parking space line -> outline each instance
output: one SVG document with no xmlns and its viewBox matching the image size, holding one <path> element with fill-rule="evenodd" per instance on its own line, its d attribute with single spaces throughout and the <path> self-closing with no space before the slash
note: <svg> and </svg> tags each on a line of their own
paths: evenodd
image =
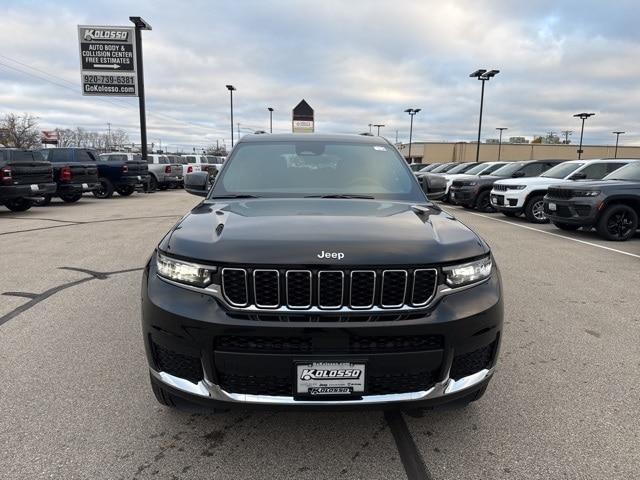
<svg viewBox="0 0 640 480">
<path fill-rule="evenodd" d="M 398 451 L 408 480 L 430 480 L 432 477 L 426 466 L 422 457 L 415 443 L 401 412 L 395 410 L 385 412 L 384 417 L 391 430 Z"/>
<path fill-rule="evenodd" d="M 640 259 L 640 255 L 609 247 L 583 240 L 570 237 L 556 233 L 543 230 L 533 227 L 516 223 L 510 221 L 497 218 L 483 214 L 457 208 L 455 210 L 462 210 L 468 214 L 481 217 L 495 221 L 505 223 L 513 226 L 530 230 L 579 243 L 602 249 Z"/>
</svg>

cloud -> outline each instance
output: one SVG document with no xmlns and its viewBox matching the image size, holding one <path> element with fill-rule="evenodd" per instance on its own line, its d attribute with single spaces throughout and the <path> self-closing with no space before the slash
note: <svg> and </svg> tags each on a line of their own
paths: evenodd
<svg viewBox="0 0 640 480">
<path fill-rule="evenodd" d="M 3 21 L 0 44 L 13 46 L 0 53 L 0 103 L 6 111 L 29 112 L 39 116 L 43 128 L 83 126 L 106 130 L 106 122 L 128 131 L 132 139 L 138 139 L 137 99 L 81 97 L 80 92 L 76 24 L 127 24 L 129 14 L 140 14 L 154 26 L 151 32 L 143 32 L 149 139 L 166 145 L 201 146 L 230 139 L 228 82 L 235 85 L 235 117 L 243 132 L 268 128 L 268 107 L 274 107 L 274 131 L 289 131 L 291 108 L 303 97 L 316 109 L 317 130 L 342 133 L 367 131 L 369 123 L 385 123 L 384 133 L 393 138 L 407 139 L 409 119 L 403 110 L 409 107 L 423 108 L 415 118 L 414 138 L 425 140 L 475 140 L 481 85 L 467 74 L 480 67 L 500 68 L 501 74 L 486 84 L 483 137 L 493 137 L 496 126 L 508 126 L 508 135 L 531 135 L 580 127 L 571 114 L 587 110 L 598 114 L 587 122 L 586 143 L 612 143 L 612 130 L 627 130 L 626 143 L 640 143 L 640 125 L 636 113 L 640 107 L 640 94 L 635 86 L 640 70 L 636 57 L 640 47 L 634 19 L 636 7 L 633 1 L 618 2 L 615 9 L 596 1 L 581 2 L 435 1 L 297 1 L 188 2 L 150 1 L 137 2 L 135 10 L 124 0 L 102 1 L 14 2 L 0 8 Z"/>
</svg>

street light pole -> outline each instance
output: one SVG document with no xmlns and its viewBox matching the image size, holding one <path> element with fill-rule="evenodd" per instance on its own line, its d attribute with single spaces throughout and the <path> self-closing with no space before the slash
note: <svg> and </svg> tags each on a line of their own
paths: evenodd
<svg viewBox="0 0 640 480">
<path fill-rule="evenodd" d="M 272 117 L 274 109 L 272 107 L 268 107 L 268 109 L 270 117 L 270 133 L 272 133 L 273 132 L 272 127 Z"/>
<path fill-rule="evenodd" d="M 144 86 L 143 62 L 142 51 L 141 30 L 152 30 L 152 26 L 139 16 L 130 16 L 129 19 L 135 26 L 136 53 L 137 73 L 137 78 L 139 105 L 140 128 L 141 134 L 141 151 L 142 159 L 146 161 L 147 159 L 147 140 L 146 117 L 146 112 Z"/>
<path fill-rule="evenodd" d="M 371 124 L 368 124 L 369 129 L 369 133 L 372 133 L 372 126 L 374 126 L 370 123 Z"/>
<path fill-rule="evenodd" d="M 412 137 L 413 119 L 414 115 L 415 115 L 422 110 L 421 109 L 417 109 L 409 108 L 405 110 L 405 113 L 408 113 L 410 116 L 410 129 L 409 148 L 408 155 L 409 163 L 411 163 L 411 157 Z"/>
<path fill-rule="evenodd" d="M 498 156 L 497 161 L 500 161 L 501 157 L 501 149 L 502 141 L 503 131 L 509 129 L 506 127 L 498 127 L 495 129 L 499 131 L 499 143 Z"/>
<path fill-rule="evenodd" d="M 616 141 L 614 154 L 614 158 L 617 158 L 618 147 L 619 143 L 619 137 L 621 134 L 625 134 L 627 132 L 621 131 L 613 131 L 615 132 L 611 132 L 616 135 Z"/>
<path fill-rule="evenodd" d="M 377 136 L 380 136 L 380 127 L 385 127 L 385 125 L 383 124 L 375 124 L 372 126 L 377 127 Z"/>
<path fill-rule="evenodd" d="M 226 85 L 226 88 L 229 90 L 230 94 L 230 115 L 231 137 L 231 143 L 232 149 L 234 145 L 234 141 L 233 114 L 233 92 L 237 89 L 232 85 Z"/>
<path fill-rule="evenodd" d="M 483 105 L 485 82 L 489 80 L 495 76 L 501 71 L 497 70 L 493 70 L 479 69 L 469 75 L 469 77 L 476 78 L 482 82 L 481 93 L 480 112 L 479 117 L 478 132 L 476 154 L 476 162 L 479 162 L 479 155 L 481 135 L 482 120 L 483 110 Z"/>
<path fill-rule="evenodd" d="M 580 139 L 579 148 L 577 151 L 578 155 L 578 159 L 581 159 L 581 156 L 583 152 L 582 146 L 583 142 L 583 137 L 585 120 L 590 117 L 595 115 L 595 113 L 587 113 L 583 112 L 583 113 L 574 114 L 573 117 L 580 118 L 582 122 L 581 127 Z"/>
</svg>

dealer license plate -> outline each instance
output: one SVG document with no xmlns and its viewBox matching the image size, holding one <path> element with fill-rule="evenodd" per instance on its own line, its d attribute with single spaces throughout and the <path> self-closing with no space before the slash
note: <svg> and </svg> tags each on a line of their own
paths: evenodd
<svg viewBox="0 0 640 480">
<path fill-rule="evenodd" d="M 137 176 L 137 178 L 140 182 L 142 180 L 141 177 L 142 176 Z"/>
<path fill-rule="evenodd" d="M 296 395 L 303 395 L 318 396 L 359 395 L 365 392 L 365 363 L 337 362 L 306 362 L 296 364 Z"/>
<path fill-rule="evenodd" d="M 551 211 L 556 211 L 557 209 L 557 205 L 554 203 L 550 202 L 549 204 L 548 202 L 548 209 Z"/>
<path fill-rule="evenodd" d="M 36 184 L 31 184 L 30 187 L 31 191 L 34 191 L 35 192 L 39 191 L 39 186 Z"/>
<path fill-rule="evenodd" d="M 90 187 L 88 185 L 87 183 L 83 183 L 82 186 L 83 189 L 86 190 Z"/>
</svg>

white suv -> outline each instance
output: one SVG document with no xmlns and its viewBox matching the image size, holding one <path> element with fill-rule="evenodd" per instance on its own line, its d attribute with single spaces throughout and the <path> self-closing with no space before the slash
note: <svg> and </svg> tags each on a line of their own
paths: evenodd
<svg viewBox="0 0 640 480">
<path fill-rule="evenodd" d="M 626 159 L 618 159 L 612 160 L 598 159 L 596 160 L 574 160 L 561 163 L 553 167 L 537 177 L 530 177 L 500 180 L 494 183 L 490 196 L 491 205 L 506 216 L 513 217 L 523 213 L 528 221 L 535 223 L 547 223 L 548 219 L 543 209 L 543 198 L 549 186 L 579 180 L 598 180 L 621 167 L 636 160 Z"/>
</svg>

